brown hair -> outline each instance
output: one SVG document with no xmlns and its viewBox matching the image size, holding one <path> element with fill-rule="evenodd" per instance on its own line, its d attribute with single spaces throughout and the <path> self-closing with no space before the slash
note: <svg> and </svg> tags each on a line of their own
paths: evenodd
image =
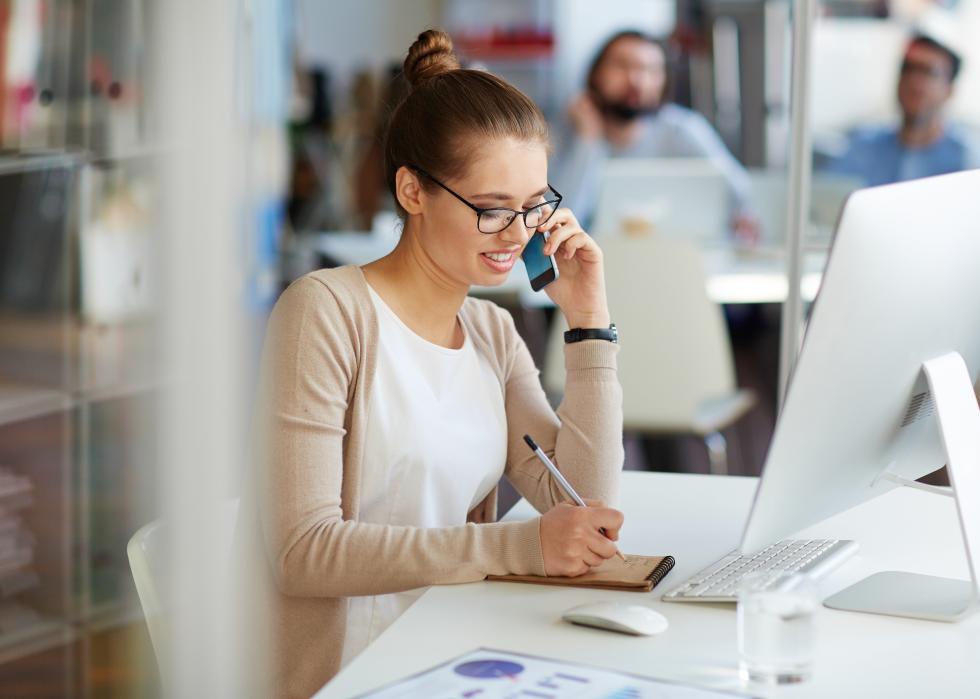
<svg viewBox="0 0 980 699">
<path fill-rule="evenodd" d="M 908 42 L 906 48 L 906 54 L 912 46 L 919 45 L 927 47 L 940 52 L 944 54 L 948 60 L 950 65 L 950 72 L 947 79 L 951 83 L 955 81 L 960 71 L 962 64 L 962 59 L 960 55 L 951 48 L 930 36 L 923 33 L 917 33 Z"/>
<path fill-rule="evenodd" d="M 391 192 L 395 195 L 395 176 L 401 166 L 417 167 L 436 178 L 452 179 L 463 174 L 474 144 L 494 139 L 511 138 L 548 145 L 548 127 L 542 112 L 532 100 L 507 82 L 487 72 L 460 68 L 450 37 L 441 30 L 427 30 L 410 46 L 402 71 L 412 88 L 393 113 L 384 139 L 385 179 Z M 423 186 L 433 186 L 430 182 L 423 180 Z"/>
</svg>

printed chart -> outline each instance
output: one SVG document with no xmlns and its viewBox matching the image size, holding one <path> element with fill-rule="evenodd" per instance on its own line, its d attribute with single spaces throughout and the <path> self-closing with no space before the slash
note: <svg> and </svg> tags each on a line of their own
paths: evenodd
<svg viewBox="0 0 980 699">
<path fill-rule="evenodd" d="M 360 699 L 407 699 L 411 697 L 425 697 L 429 699 L 727 699 L 741 695 L 660 681 L 607 670 L 496 650 L 480 649 L 419 674 L 364 695 Z"/>
</svg>

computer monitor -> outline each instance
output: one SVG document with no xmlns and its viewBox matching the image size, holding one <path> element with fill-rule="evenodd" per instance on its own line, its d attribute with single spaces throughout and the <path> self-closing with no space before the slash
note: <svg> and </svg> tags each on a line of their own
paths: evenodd
<svg viewBox="0 0 980 699">
<path fill-rule="evenodd" d="M 749 200 L 751 208 L 759 223 L 762 244 L 769 246 L 784 246 L 787 220 L 788 192 L 788 173 L 783 170 L 761 169 L 749 169 L 749 177 L 751 194 Z M 811 182 L 809 196 L 810 203 L 809 216 L 810 227 L 807 232 L 807 243 L 825 244 L 830 242 L 831 234 L 838 221 L 843 204 L 851 193 L 862 186 L 861 181 L 852 177 L 828 173 L 814 173 Z"/>
<path fill-rule="evenodd" d="M 719 243 L 729 241 L 732 201 L 727 182 L 717 167 L 708 160 L 680 158 L 621 158 L 609 160 L 604 166 L 595 217 L 591 229 L 597 235 L 618 234 L 635 228 L 640 231 L 679 237 L 698 243 Z"/>
<path fill-rule="evenodd" d="M 972 392 L 980 369 L 980 176 L 980 170 L 857 191 L 846 202 L 821 288 L 811 315 L 802 348 L 775 431 L 741 545 L 742 552 L 753 552 L 909 481 L 939 469 L 947 462 L 951 439 L 958 439 L 966 458 L 950 476 L 960 476 L 959 509 L 967 545 L 974 547 L 974 560 L 980 566 L 980 413 Z M 942 385 L 959 399 L 938 406 L 937 376 L 926 377 L 923 364 L 957 352 L 967 367 Z M 935 610 L 905 615 L 944 618 L 956 616 L 956 600 L 947 600 Z M 962 421 L 966 431 L 951 438 L 948 432 L 952 416 Z M 912 587 L 933 595 L 928 581 L 916 580 Z M 960 587 L 957 593 L 976 594 L 976 585 L 970 590 Z M 901 609 L 873 609 L 885 613 L 902 613 Z M 935 416 L 945 406 L 945 423 Z M 913 607 L 923 600 L 904 600 Z"/>
</svg>

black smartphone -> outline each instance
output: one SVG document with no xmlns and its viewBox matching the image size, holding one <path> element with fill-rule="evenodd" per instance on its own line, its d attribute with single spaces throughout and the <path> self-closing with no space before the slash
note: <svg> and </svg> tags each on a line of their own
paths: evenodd
<svg viewBox="0 0 980 699">
<path fill-rule="evenodd" d="M 534 233 L 525 247 L 521 255 L 526 269 L 531 287 L 535 291 L 539 291 L 559 277 L 559 272 L 553 255 L 544 255 L 544 246 L 548 238 L 548 233 L 544 232 Z"/>
</svg>

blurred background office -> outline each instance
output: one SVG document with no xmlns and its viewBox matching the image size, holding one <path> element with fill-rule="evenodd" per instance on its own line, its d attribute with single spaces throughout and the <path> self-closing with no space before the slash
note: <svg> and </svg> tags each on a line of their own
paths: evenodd
<svg viewBox="0 0 980 699">
<path fill-rule="evenodd" d="M 551 181 L 606 249 L 611 312 L 621 331 L 627 468 L 758 475 L 778 415 L 782 310 L 790 294 L 787 251 L 794 9 L 811 4 L 786 0 L 304 0 L 234 0 L 224 3 L 134 0 L 0 0 L 0 697 L 160 696 L 162 673 L 172 694 L 223 694 L 239 674 L 233 643 L 243 621 L 222 595 L 228 580 L 218 576 L 247 462 L 247 436 L 265 317 L 284 285 L 315 267 L 369 262 L 395 247 L 399 224 L 382 178 L 381 133 L 406 86 L 398 71 L 404 52 L 420 31 L 437 25 L 449 31 L 464 62 L 498 74 L 533 96 L 553 125 Z M 980 3 L 967 0 L 823 0 L 815 5 L 806 136 L 812 146 L 799 294 L 805 309 L 816 296 L 842 202 L 854 188 L 980 166 Z M 560 323 L 545 295 L 532 293 L 519 267 L 502 288 L 472 290 L 510 309 L 554 400 L 561 400 Z M 134 549 L 138 595 L 126 544 L 151 521 Z M 169 607 L 191 610 L 161 632 Z"/>
</svg>

